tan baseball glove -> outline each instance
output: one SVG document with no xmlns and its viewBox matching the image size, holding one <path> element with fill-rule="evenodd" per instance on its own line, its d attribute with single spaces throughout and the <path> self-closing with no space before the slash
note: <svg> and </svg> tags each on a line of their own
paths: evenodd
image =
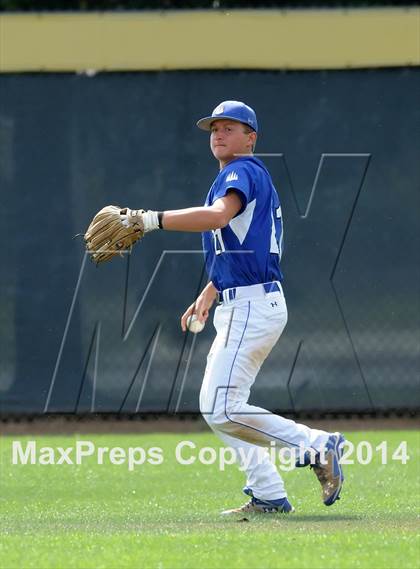
<svg viewBox="0 0 420 569">
<path fill-rule="evenodd" d="M 97 264 L 107 261 L 116 255 L 122 256 L 124 251 L 129 251 L 134 243 L 135 243 L 144 236 L 144 226 L 142 218 L 143 210 L 132 210 L 113 205 L 109 205 L 100 210 L 93 218 L 84 236 L 86 248 L 92 259 Z"/>
</svg>

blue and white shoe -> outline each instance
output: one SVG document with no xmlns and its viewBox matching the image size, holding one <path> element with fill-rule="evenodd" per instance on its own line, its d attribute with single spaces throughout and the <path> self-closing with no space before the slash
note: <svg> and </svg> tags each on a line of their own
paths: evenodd
<svg viewBox="0 0 420 569">
<path fill-rule="evenodd" d="M 310 466 L 314 471 L 322 487 L 322 498 L 325 505 L 328 506 L 332 505 L 335 501 L 339 500 L 344 478 L 340 461 L 342 456 L 345 439 L 341 433 L 333 433 L 328 439 L 323 451 L 325 452 L 316 454 L 315 457 L 311 457 L 309 452 L 305 453 L 303 457 L 296 462 L 296 467 L 303 467 Z"/>
<path fill-rule="evenodd" d="M 331 506 L 336 501 L 340 499 L 340 495 L 344 480 L 344 476 L 340 462 L 343 454 L 343 446 L 345 442 L 344 436 L 340 433 L 333 433 L 329 438 L 325 446 L 324 456 L 319 455 L 315 463 L 312 467 L 322 487 L 322 495 L 323 501 L 326 506 Z"/>
<path fill-rule="evenodd" d="M 236 515 L 240 515 L 244 517 L 248 514 L 256 514 L 293 513 L 295 510 L 286 497 L 280 499 L 267 501 L 259 499 L 254 497 L 251 488 L 247 487 L 243 489 L 246 494 L 252 497 L 249 502 L 238 508 L 223 511 L 221 514 L 225 516 Z"/>
</svg>

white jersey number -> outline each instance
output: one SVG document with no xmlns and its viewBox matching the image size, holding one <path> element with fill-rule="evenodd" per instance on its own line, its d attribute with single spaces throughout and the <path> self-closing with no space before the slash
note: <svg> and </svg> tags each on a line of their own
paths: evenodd
<svg viewBox="0 0 420 569">
<path fill-rule="evenodd" d="M 270 248 L 270 253 L 274 253 L 278 254 L 281 259 L 283 247 L 283 238 L 282 217 L 282 213 L 280 205 L 276 210 L 272 210 L 272 226 Z M 280 234 L 277 238 L 276 232 L 276 228 L 274 219 L 274 215 L 277 220 L 280 220 Z"/>
<path fill-rule="evenodd" d="M 222 235 L 221 228 L 212 231 L 213 235 L 215 251 L 215 255 L 219 255 L 226 250 L 225 247 Z"/>
</svg>

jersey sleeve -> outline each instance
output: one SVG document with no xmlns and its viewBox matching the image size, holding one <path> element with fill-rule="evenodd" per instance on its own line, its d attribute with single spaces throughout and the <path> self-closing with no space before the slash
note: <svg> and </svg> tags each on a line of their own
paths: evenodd
<svg viewBox="0 0 420 569">
<path fill-rule="evenodd" d="M 241 210 L 239 211 L 237 215 L 243 212 L 248 204 L 253 199 L 252 192 L 252 180 L 249 173 L 245 167 L 232 164 L 231 166 L 227 166 L 223 171 L 221 179 L 213 196 L 212 202 L 227 195 L 228 192 L 233 190 L 238 194 L 241 200 L 242 204 Z"/>
</svg>

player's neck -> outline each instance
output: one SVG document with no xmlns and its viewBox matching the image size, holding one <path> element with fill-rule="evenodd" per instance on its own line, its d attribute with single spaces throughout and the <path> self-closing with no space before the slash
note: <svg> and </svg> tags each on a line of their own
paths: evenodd
<svg viewBox="0 0 420 569">
<path fill-rule="evenodd" d="M 219 170 L 221 170 L 231 162 L 239 158 L 247 156 L 253 156 L 253 153 L 251 152 L 249 153 L 239 154 L 235 155 L 228 159 L 224 160 L 219 160 Z"/>
</svg>

